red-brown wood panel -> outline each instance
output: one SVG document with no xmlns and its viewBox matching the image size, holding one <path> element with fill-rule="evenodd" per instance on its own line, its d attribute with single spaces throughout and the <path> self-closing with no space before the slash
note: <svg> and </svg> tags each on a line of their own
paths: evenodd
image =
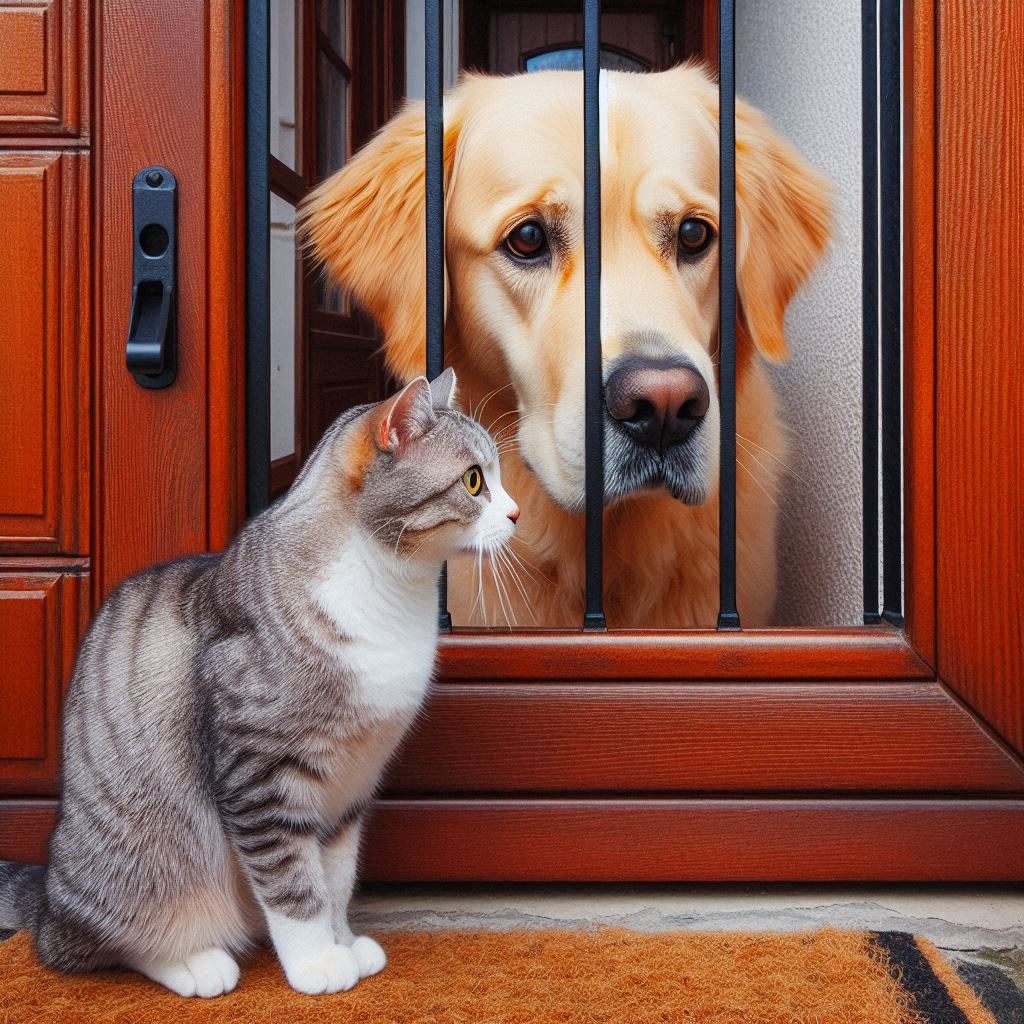
<svg viewBox="0 0 1024 1024">
<path fill-rule="evenodd" d="M 128 4 L 111 1 L 99 5 L 97 61 L 99 122 L 94 152 L 98 167 L 96 212 L 97 318 L 96 512 L 95 597 L 100 600 L 122 577 L 150 564 L 189 553 L 223 546 L 240 521 L 242 338 L 240 272 L 241 137 L 242 73 L 239 6 L 226 3 Z M 169 388 L 152 391 L 139 386 L 125 368 L 124 355 L 131 299 L 132 179 L 139 169 L 150 164 L 166 165 L 178 178 L 178 378 Z"/>
<path fill-rule="evenodd" d="M 55 794 L 58 790 L 60 718 L 61 699 L 73 666 L 77 644 L 83 632 L 88 605 L 88 578 L 80 573 L 34 573 L 30 575 L 0 572 L 0 648 L 3 652 L 0 727 L 0 793 Z"/>
<path fill-rule="evenodd" d="M 57 816 L 57 801 L 50 799 L 21 800 L 0 800 L 0 860 L 9 860 L 32 863 L 45 863 L 47 859 L 47 844 Z"/>
<path fill-rule="evenodd" d="M 905 116 L 904 263 L 904 489 L 906 533 L 904 558 L 905 596 L 905 632 L 909 642 L 921 659 L 934 669 L 936 663 L 935 642 L 935 377 L 935 287 L 935 171 L 936 151 L 934 97 L 935 72 L 934 49 L 934 0 L 918 0 L 905 6 L 904 45 Z"/>
<path fill-rule="evenodd" d="M 83 56 L 88 50 L 85 40 L 87 29 L 85 0 L 1 0 L 0 5 L 0 135 L 21 136 L 73 137 L 88 129 L 87 78 L 89 63 Z"/>
<path fill-rule="evenodd" d="M 4 245 L 0 251 L 0 293 L 3 297 L 3 314 L 0 318 L 0 438 L 0 553 L 22 552 L 79 554 L 87 550 L 88 539 L 89 279 L 88 156 L 74 153 L 0 151 L 0 210 L 3 214 Z"/>
<path fill-rule="evenodd" d="M 367 835 L 362 876 L 365 880 L 532 881 L 1013 881 L 1024 877 L 1024 800 L 781 799 L 541 800 L 526 801 L 486 799 L 418 800 L 385 799 L 374 810 Z M 0 858 L 44 863 L 48 837 L 56 818 L 56 802 L 40 800 L 0 804 Z"/>
<path fill-rule="evenodd" d="M 526 801 L 481 799 L 434 801 L 383 800 L 375 808 L 366 839 L 364 879 L 471 881 L 903 881 L 907 880 L 1013 881 L 1024 877 L 1024 801 L 752 799 L 714 800 L 554 800 Z"/>
<path fill-rule="evenodd" d="M 1024 9 L 1019 3 L 989 4 L 942 0 L 939 6 L 938 70 L 940 90 L 937 129 L 940 158 L 937 185 L 937 464 L 939 673 L 964 699 L 1019 750 L 1024 751 L 1024 385 L 1021 327 L 1024 320 L 1024 71 Z"/>
<path fill-rule="evenodd" d="M 1013 880 L 1024 877 L 1024 801 L 739 800 L 436 801 L 432 802 L 382 801 L 375 812 L 367 839 L 365 878 L 506 881 L 564 880 L 569 881 L 790 881 Z"/>
<path fill-rule="evenodd" d="M 389 790 L 396 793 L 739 792 L 1024 792 L 1024 769 L 935 683 L 830 683 L 813 684 L 730 683 L 656 684 L 443 684 L 435 688 L 426 713 L 389 776 Z"/>
<path fill-rule="evenodd" d="M 884 625 L 876 628 L 748 630 L 738 633 L 691 630 L 683 633 L 614 631 L 604 634 L 552 631 L 515 633 L 462 630 L 441 639 L 439 673 L 446 679 L 500 680 L 504 679 L 633 680 L 784 679 L 901 680 L 934 678 L 934 673 L 909 646 L 903 632 Z"/>
</svg>

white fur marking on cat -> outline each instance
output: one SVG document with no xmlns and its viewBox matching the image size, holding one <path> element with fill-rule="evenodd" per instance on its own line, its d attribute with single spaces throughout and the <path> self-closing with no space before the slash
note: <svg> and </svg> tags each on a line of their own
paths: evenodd
<svg viewBox="0 0 1024 1024">
<path fill-rule="evenodd" d="M 349 538 L 339 558 L 331 566 L 325 581 L 317 588 L 316 600 L 347 640 L 341 647 L 339 656 L 358 682 L 352 700 L 383 719 L 399 716 L 406 720 L 415 714 L 426 694 L 438 640 L 437 606 L 433 587 L 410 586 L 408 577 L 402 578 L 400 572 L 436 575 L 435 568 L 403 564 L 360 533 Z"/>
<path fill-rule="evenodd" d="M 240 975 L 238 964 L 224 949 L 210 948 L 193 953 L 183 961 L 136 961 L 131 965 L 139 972 L 181 996 L 190 997 L 212 998 L 232 991 L 237 985 Z"/>
<path fill-rule="evenodd" d="M 295 920 L 265 907 L 266 915 L 273 944 L 291 987 L 304 993 L 314 995 L 348 990 L 356 984 L 360 977 L 359 965 L 351 949 L 335 943 L 331 927 L 329 910 L 310 920 Z"/>
</svg>

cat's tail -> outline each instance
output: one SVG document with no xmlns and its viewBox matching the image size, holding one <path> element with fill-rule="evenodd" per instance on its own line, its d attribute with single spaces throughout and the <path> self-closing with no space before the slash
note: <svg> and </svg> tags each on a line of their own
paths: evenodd
<svg viewBox="0 0 1024 1024">
<path fill-rule="evenodd" d="M 35 932 L 44 896 L 45 868 L 39 865 L 0 861 L 0 929 L 26 929 Z"/>
</svg>

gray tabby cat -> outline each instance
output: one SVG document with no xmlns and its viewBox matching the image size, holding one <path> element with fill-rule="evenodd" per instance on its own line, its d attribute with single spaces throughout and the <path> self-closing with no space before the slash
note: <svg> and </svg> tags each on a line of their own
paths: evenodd
<svg viewBox="0 0 1024 1024">
<path fill-rule="evenodd" d="M 519 509 L 501 486 L 496 445 L 481 425 L 452 409 L 454 374 L 449 370 L 431 384 L 419 377 L 387 403 L 350 410 L 331 426 L 286 497 L 247 524 L 224 554 L 188 558 L 149 569 L 121 584 L 102 608 L 82 645 L 64 712 L 63 801 L 46 868 L 0 862 L 0 927 L 28 927 L 45 966 L 74 972 L 114 965 L 131 967 L 182 996 L 213 996 L 232 990 L 240 975 L 235 956 L 268 933 L 291 987 L 308 994 L 342 991 L 385 966 L 385 953 L 374 940 L 351 932 L 346 913 L 356 874 L 361 821 L 386 763 L 422 705 L 431 674 L 438 639 L 436 585 L 442 561 L 460 551 L 493 550 L 510 538 Z"/>
</svg>

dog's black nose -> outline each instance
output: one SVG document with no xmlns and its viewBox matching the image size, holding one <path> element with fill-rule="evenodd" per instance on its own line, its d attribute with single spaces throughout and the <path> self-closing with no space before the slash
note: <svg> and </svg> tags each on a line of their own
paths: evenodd
<svg viewBox="0 0 1024 1024">
<path fill-rule="evenodd" d="M 708 385 L 703 376 L 694 366 L 683 363 L 627 356 L 609 375 L 605 388 L 605 402 L 611 416 L 640 443 L 647 447 L 663 450 L 685 441 L 699 424 L 708 411 L 710 400 Z"/>
</svg>

